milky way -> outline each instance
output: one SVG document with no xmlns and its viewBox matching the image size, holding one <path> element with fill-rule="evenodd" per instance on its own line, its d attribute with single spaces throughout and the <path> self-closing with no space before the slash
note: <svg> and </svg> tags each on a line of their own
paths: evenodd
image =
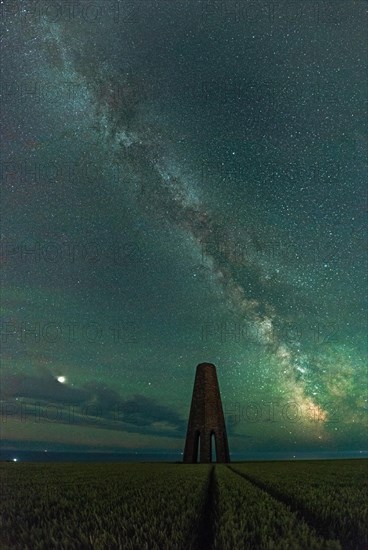
<svg viewBox="0 0 368 550">
<path fill-rule="evenodd" d="M 207 360 L 217 363 L 234 451 L 301 452 L 361 451 L 366 408 L 363 292 L 364 288 L 362 232 L 364 211 L 361 207 L 367 140 L 360 120 L 365 96 L 359 83 L 364 63 L 349 69 L 361 52 L 359 9 L 349 17 L 341 39 L 339 18 L 330 22 L 327 38 L 311 13 L 310 28 L 300 29 L 295 12 L 277 23 L 266 17 L 255 22 L 238 15 L 220 32 L 221 10 L 198 20 L 198 8 L 147 4 L 145 11 L 114 23 L 109 13 L 92 23 L 81 16 L 52 18 L 32 12 L 24 2 L 27 29 L 19 12 L 9 13 L 4 22 L 8 30 L 3 42 L 10 53 L 5 92 L 5 194 L 3 243 L 6 266 L 4 400 L 15 405 L 7 425 L 9 445 L 73 447 L 172 449 L 180 453 L 195 363 Z M 19 402 L 30 405 L 37 399 L 60 406 L 60 433 L 51 437 L 47 418 L 39 442 L 31 423 L 19 427 Z M 62 265 L 23 260 L 20 242 L 49 242 L 51 237 L 68 260 Z M 21 162 L 63 166 L 52 184 L 41 174 L 37 182 L 22 181 L 17 167 Z M 60 338 L 17 338 L 23 322 L 44 325 L 56 319 Z M 102 254 L 95 263 L 70 261 L 70 243 L 94 242 Z M 110 326 L 122 322 L 135 327 L 136 345 L 115 346 Z M 70 322 L 85 326 L 87 320 L 98 335 L 98 344 L 84 333 L 71 342 Z M 39 92 L 12 99 L 10 89 L 19 90 L 38 84 Z M 124 271 L 111 260 L 110 250 L 125 250 Z M 77 426 L 66 420 L 65 410 L 76 401 Z M 338 98 L 330 91 L 337 82 L 344 88 Z M 117 429 L 128 435 L 127 443 L 117 441 Z M 68 165 L 76 166 L 73 179 L 66 176 Z M 19 65 L 19 74 L 11 74 L 12 62 Z M 356 29 L 357 38 L 349 37 L 349 28 Z M 191 24 L 182 25 L 189 12 Z M 8 217 L 17 204 L 15 219 Z M 216 40 L 224 47 L 220 55 Z M 318 39 L 312 50 L 311 37 Z"/>
</svg>

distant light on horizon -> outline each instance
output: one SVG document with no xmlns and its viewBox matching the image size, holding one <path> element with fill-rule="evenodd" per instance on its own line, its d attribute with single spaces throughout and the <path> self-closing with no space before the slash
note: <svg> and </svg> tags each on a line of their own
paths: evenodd
<svg viewBox="0 0 368 550">
<path fill-rule="evenodd" d="M 17 462 L 18 460 L 18 458 L 13 458 L 13 462 Z"/>
</svg>

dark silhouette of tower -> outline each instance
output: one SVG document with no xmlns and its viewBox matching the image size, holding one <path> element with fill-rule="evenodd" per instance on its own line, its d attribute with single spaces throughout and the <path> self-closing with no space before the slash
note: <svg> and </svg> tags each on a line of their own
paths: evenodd
<svg viewBox="0 0 368 550">
<path fill-rule="evenodd" d="M 212 441 L 214 440 L 217 462 L 228 463 L 230 459 L 226 429 L 215 365 L 208 363 L 202 363 L 197 366 L 193 392 L 184 452 L 183 463 L 196 463 L 198 454 L 198 445 L 200 450 L 199 462 L 203 463 L 207 463 L 211 462 L 212 452 Z"/>
</svg>

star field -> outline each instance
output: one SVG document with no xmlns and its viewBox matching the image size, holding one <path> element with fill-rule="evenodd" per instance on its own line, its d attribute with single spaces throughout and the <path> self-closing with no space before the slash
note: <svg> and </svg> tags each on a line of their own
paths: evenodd
<svg viewBox="0 0 368 550">
<path fill-rule="evenodd" d="M 1 168 L 2 360 L 3 441 L 5 449 L 44 450 L 182 452 L 196 364 L 207 361 L 216 364 L 232 456 L 261 453 L 357 453 L 366 450 L 367 375 L 366 364 L 366 263 L 367 84 L 366 3 L 359 1 L 299 3 L 174 0 L 76 2 L 71 6 L 18 0 L 2 3 Z"/>
</svg>

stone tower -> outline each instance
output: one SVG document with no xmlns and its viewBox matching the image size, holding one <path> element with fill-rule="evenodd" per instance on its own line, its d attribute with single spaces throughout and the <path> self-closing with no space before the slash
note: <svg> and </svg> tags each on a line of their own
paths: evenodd
<svg viewBox="0 0 368 550">
<path fill-rule="evenodd" d="M 221 463 L 229 463 L 230 459 L 226 429 L 215 365 L 208 363 L 202 363 L 197 366 L 193 392 L 184 452 L 183 463 L 196 463 L 198 454 L 198 446 L 200 450 L 199 462 L 203 463 L 207 463 L 211 462 L 212 449 L 210 445 L 215 444 L 216 460 Z"/>
</svg>

